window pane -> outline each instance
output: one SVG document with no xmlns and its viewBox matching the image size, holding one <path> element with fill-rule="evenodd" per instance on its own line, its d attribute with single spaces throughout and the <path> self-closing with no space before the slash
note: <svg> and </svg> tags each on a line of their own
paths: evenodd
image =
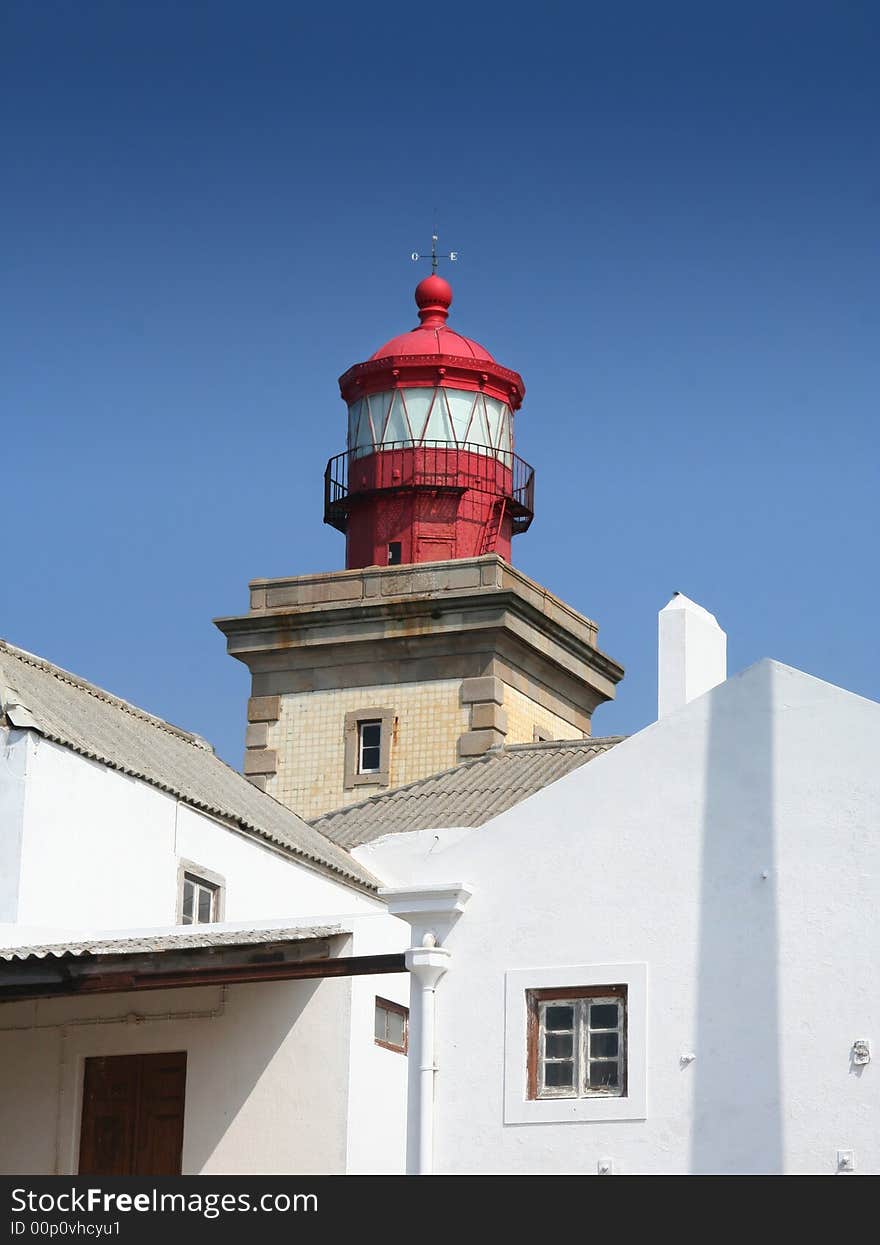
<svg viewBox="0 0 880 1245">
<path fill-rule="evenodd" d="M 364 722 L 359 725 L 359 771 L 363 773 L 378 772 L 381 766 L 381 722 Z"/>
<path fill-rule="evenodd" d="M 404 1017 L 396 1012 L 387 1011 L 387 1039 L 390 1043 L 401 1046 L 404 1044 Z"/>
<path fill-rule="evenodd" d="M 455 443 L 455 439 L 451 420 L 448 411 L 445 389 L 438 387 L 435 392 L 435 398 L 425 435 L 425 440 L 435 440 L 447 443 Z"/>
<path fill-rule="evenodd" d="M 358 444 L 358 430 L 361 412 L 362 400 L 359 400 L 349 406 L 349 437 L 348 446 L 349 450 L 354 450 Z"/>
<path fill-rule="evenodd" d="M 590 1029 L 615 1029 L 618 1025 L 618 1004 L 593 1004 L 590 1009 Z"/>
<path fill-rule="evenodd" d="M 393 392 L 384 392 L 379 394 L 370 395 L 366 400 L 369 405 L 369 412 L 372 431 L 372 441 L 374 445 L 381 443 L 382 435 L 390 408 Z"/>
<path fill-rule="evenodd" d="M 382 1041 L 386 1041 L 386 1023 L 387 1013 L 385 1009 L 377 1004 L 375 1011 L 375 1015 L 374 1034 L 376 1039 Z"/>
<path fill-rule="evenodd" d="M 551 1034 L 547 1033 L 545 1037 L 545 1057 L 571 1058 L 573 1051 L 573 1034 Z"/>
<path fill-rule="evenodd" d="M 548 1006 L 545 1011 L 545 1030 L 570 1030 L 574 1028 L 573 1017 L 573 1006 Z"/>
<path fill-rule="evenodd" d="M 483 396 L 471 392 L 446 389 L 446 396 L 455 432 L 456 440 L 461 444 L 467 441 L 469 433 L 469 426 L 474 406 L 475 400 L 481 401 Z"/>
<path fill-rule="evenodd" d="M 546 1087 L 571 1087 L 573 1083 L 573 1063 L 567 1062 L 565 1063 L 549 1063 L 545 1065 L 544 1074 L 544 1082 Z"/>
<path fill-rule="evenodd" d="M 198 890 L 198 923 L 209 923 L 212 918 L 212 893 L 207 887 L 200 887 Z"/>
<path fill-rule="evenodd" d="M 410 429 L 407 420 L 402 394 L 398 391 L 395 395 L 393 400 L 390 414 L 385 427 L 383 439 L 384 444 L 395 443 L 411 443 Z"/>
<path fill-rule="evenodd" d="M 618 1087 L 618 1067 L 616 1062 L 591 1062 L 589 1071 L 590 1087 Z"/>
<path fill-rule="evenodd" d="M 433 389 L 425 388 L 423 389 L 406 389 L 403 394 L 410 425 L 414 437 L 417 441 L 421 440 L 428 417 L 431 404 L 434 394 Z"/>
<path fill-rule="evenodd" d="M 194 899 L 194 884 L 189 880 L 185 880 L 183 891 L 182 920 L 183 924 L 193 923 Z"/>
<path fill-rule="evenodd" d="M 592 1057 L 603 1057 L 617 1059 L 619 1038 L 617 1033 L 605 1033 L 597 1034 L 593 1033 L 590 1039 L 590 1053 Z"/>
</svg>

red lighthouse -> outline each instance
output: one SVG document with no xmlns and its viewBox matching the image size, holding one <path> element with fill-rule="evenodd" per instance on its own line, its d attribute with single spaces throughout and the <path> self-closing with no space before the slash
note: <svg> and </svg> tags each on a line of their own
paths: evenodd
<svg viewBox="0 0 880 1245">
<path fill-rule="evenodd" d="M 415 294 L 421 324 L 384 344 L 368 361 L 351 366 L 339 380 L 341 394 L 348 407 L 348 449 L 330 460 L 325 473 L 325 521 L 346 534 L 346 569 L 469 558 L 495 552 L 509 562 L 512 536 L 527 529 L 533 518 L 534 471 L 514 453 L 513 417 L 524 397 L 522 377 L 497 363 L 483 346 L 449 328 L 447 321 L 453 293 L 448 281 L 433 273 L 418 284 Z"/>
<path fill-rule="evenodd" d="M 347 534 L 346 569 L 252 580 L 248 613 L 218 620 L 231 652 L 252 671 L 244 771 L 254 784 L 309 819 L 386 789 L 397 788 L 499 747 L 589 736 L 593 709 L 613 696 L 624 670 L 598 648 L 598 625 L 509 563 L 512 536 L 527 529 L 533 517 L 533 470 L 514 454 L 513 420 L 525 394 L 521 376 L 497 363 L 485 348 L 447 326 L 452 288 L 434 272 L 415 289 L 420 323 L 345 372 L 338 383 L 348 410 L 348 447 L 327 464 L 324 520 Z"/>
</svg>

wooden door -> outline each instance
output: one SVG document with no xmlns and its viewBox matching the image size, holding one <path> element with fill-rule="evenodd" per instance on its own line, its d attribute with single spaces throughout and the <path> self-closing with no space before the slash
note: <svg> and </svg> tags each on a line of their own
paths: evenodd
<svg viewBox="0 0 880 1245">
<path fill-rule="evenodd" d="M 79 1170 L 83 1175 L 181 1175 L 186 1069 L 186 1051 L 89 1058 L 85 1065 Z"/>
</svg>

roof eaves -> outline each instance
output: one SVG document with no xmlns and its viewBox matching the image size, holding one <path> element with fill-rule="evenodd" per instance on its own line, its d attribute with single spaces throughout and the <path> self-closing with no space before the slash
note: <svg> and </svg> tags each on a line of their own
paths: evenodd
<svg viewBox="0 0 880 1245">
<path fill-rule="evenodd" d="M 0 650 L 5 650 L 13 657 L 46 673 L 59 680 L 79 689 L 101 701 L 131 715 L 137 719 L 152 725 L 188 743 L 194 747 L 214 753 L 213 746 L 201 736 L 197 735 L 146 711 L 67 670 L 0 637 Z"/>
<path fill-rule="evenodd" d="M 150 954 L 158 952 L 219 947 L 239 947 L 315 940 L 351 933 L 346 927 L 335 924 L 331 926 L 295 927 L 279 929 L 260 929 L 249 931 L 224 931 L 212 932 L 208 929 L 201 933 L 162 934 L 151 937 L 140 935 L 129 938 L 103 939 L 72 939 L 63 943 L 0 947 L 0 959 L 8 961 L 18 960 L 127 954 Z"/>
</svg>

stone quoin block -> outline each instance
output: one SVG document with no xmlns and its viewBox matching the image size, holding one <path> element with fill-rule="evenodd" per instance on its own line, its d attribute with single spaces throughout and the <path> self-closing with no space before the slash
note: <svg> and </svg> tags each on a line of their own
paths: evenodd
<svg viewBox="0 0 880 1245">
<path fill-rule="evenodd" d="M 258 722 L 256 723 L 251 723 L 246 727 L 245 746 L 248 749 L 261 749 L 266 747 L 268 743 L 268 722 Z"/>
<path fill-rule="evenodd" d="M 494 730 L 505 736 L 508 731 L 508 714 L 501 706 L 494 703 L 476 703 L 471 706 L 470 717 L 470 724 L 473 731 L 485 730 Z"/>
<path fill-rule="evenodd" d="M 247 750 L 244 759 L 244 772 L 246 776 L 255 775 L 270 775 L 276 772 L 277 766 L 276 751 L 271 749 L 261 749 L 259 750 Z"/>
<path fill-rule="evenodd" d="M 504 699 L 504 686 L 501 680 L 495 676 L 484 676 L 461 680 L 461 704 L 469 704 L 477 702 L 493 702 L 501 706 Z"/>
<path fill-rule="evenodd" d="M 460 736 L 458 743 L 459 756 L 463 758 L 482 755 L 491 748 L 503 745 L 505 737 L 497 730 L 476 730 L 467 732 Z"/>
<path fill-rule="evenodd" d="M 280 715 L 280 695 L 274 695 L 249 697 L 248 705 L 248 722 L 264 722 L 277 721 Z"/>
</svg>

